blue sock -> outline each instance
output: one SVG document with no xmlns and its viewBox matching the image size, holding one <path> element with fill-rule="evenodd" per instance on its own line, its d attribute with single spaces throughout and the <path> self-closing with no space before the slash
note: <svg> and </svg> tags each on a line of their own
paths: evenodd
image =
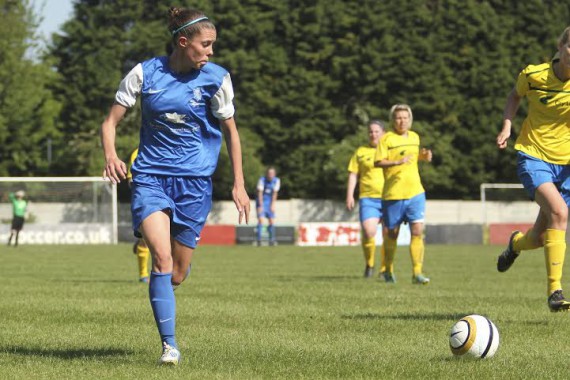
<svg viewBox="0 0 570 380">
<path fill-rule="evenodd" d="M 175 340 L 175 329 L 176 305 L 173 288 L 171 283 L 172 277 L 172 273 L 161 273 L 151 272 L 150 276 L 149 293 L 150 301 L 154 316 L 162 341 L 173 347 L 177 347 Z"/>
<path fill-rule="evenodd" d="M 270 241 L 274 241 L 274 225 L 272 224 L 271 223 L 268 227 L 269 242 Z"/>
<path fill-rule="evenodd" d="M 259 223 L 258 222 L 257 229 L 257 241 L 261 241 L 262 236 L 263 224 Z"/>
</svg>

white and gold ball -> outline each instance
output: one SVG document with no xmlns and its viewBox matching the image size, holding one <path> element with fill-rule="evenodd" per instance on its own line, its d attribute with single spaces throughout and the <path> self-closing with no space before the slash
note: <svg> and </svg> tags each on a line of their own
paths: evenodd
<svg viewBox="0 0 570 380">
<path fill-rule="evenodd" d="M 449 338 L 449 342 L 452 353 L 456 356 L 472 356 L 478 358 L 491 358 L 496 352 L 499 345 L 499 333 L 494 323 L 484 316 L 478 315 L 469 315 L 464 317 L 456 323 L 455 323 L 450 332 Z"/>
</svg>

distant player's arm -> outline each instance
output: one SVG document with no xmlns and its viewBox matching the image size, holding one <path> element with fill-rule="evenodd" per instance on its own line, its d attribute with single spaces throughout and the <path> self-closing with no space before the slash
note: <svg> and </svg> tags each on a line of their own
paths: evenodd
<svg viewBox="0 0 570 380">
<path fill-rule="evenodd" d="M 506 103 L 504 110 L 503 117 L 503 122 L 502 129 L 496 138 L 496 142 L 499 149 L 503 149 L 507 147 L 508 138 L 510 137 L 511 133 L 512 124 L 512 120 L 515 116 L 519 107 L 522 97 L 517 90 L 517 88 L 513 88 L 508 97 Z"/>
<path fill-rule="evenodd" d="M 348 210 L 352 210 L 353 209 L 355 204 L 354 195 L 354 191 L 356 187 L 356 185 L 358 181 L 358 174 L 353 172 L 349 172 L 347 187 L 346 200 L 346 206 Z"/>
<path fill-rule="evenodd" d="M 275 207 L 278 196 L 278 191 L 273 191 L 272 197 L 271 208 L 271 212 L 274 213 L 275 211 Z"/>
</svg>

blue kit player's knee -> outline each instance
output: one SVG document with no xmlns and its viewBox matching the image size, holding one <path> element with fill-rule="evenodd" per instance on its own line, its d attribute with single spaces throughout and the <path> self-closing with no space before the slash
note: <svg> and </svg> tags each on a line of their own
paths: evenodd
<svg viewBox="0 0 570 380">
<path fill-rule="evenodd" d="M 394 229 L 402 223 L 405 222 L 415 223 L 416 222 L 424 222 L 426 200 L 425 193 L 421 193 L 409 199 L 401 200 L 385 200 L 382 202 L 383 212 L 383 217 L 384 225 L 389 229 Z"/>
<path fill-rule="evenodd" d="M 181 243 L 191 248 L 195 248 L 211 207 L 212 184 L 210 178 L 198 177 L 173 177 L 155 176 L 139 174 L 133 179 L 133 189 L 131 206 L 133 217 L 133 227 L 136 232 L 144 219 L 154 212 L 165 210 L 170 211 L 172 237 Z"/>
<path fill-rule="evenodd" d="M 539 186 L 545 183 L 553 183 L 559 190 L 567 205 L 570 205 L 570 165 L 561 165 L 549 163 L 521 152 L 517 152 L 517 173 L 521 182 L 530 198 L 534 200 L 536 191 Z"/>
<path fill-rule="evenodd" d="M 382 200 L 379 198 L 360 198 L 359 201 L 359 210 L 360 222 L 363 222 L 368 219 L 373 218 L 382 219 Z"/>
</svg>

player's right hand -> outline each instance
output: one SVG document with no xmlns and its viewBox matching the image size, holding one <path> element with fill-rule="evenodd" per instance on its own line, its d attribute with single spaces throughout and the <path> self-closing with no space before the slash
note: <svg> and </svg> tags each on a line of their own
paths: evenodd
<svg viewBox="0 0 570 380">
<path fill-rule="evenodd" d="M 349 211 L 350 211 L 354 208 L 355 202 L 353 197 L 347 197 L 346 202 L 346 206 Z"/>
<path fill-rule="evenodd" d="M 120 183 L 122 179 L 126 179 L 127 175 L 127 168 L 125 163 L 118 158 L 117 157 L 107 160 L 103 173 L 103 179 L 110 179 L 111 183 L 116 184 Z"/>
<path fill-rule="evenodd" d="M 507 146 L 508 140 L 510 136 L 511 133 L 510 128 L 503 128 L 503 129 L 498 135 L 496 139 L 496 142 L 499 149 L 505 149 Z"/>
</svg>

